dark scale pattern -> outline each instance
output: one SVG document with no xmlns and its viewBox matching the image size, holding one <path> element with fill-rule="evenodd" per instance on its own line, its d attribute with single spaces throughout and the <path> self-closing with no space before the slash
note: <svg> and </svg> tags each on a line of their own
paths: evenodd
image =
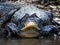
<svg viewBox="0 0 60 45">
<path fill-rule="evenodd" d="M 14 36 L 20 36 L 21 35 L 23 37 L 25 36 L 25 37 L 31 37 L 31 34 L 33 38 L 35 36 L 36 37 L 36 36 L 41 36 L 39 34 L 41 34 L 42 36 L 45 36 L 45 35 L 51 35 L 54 36 L 55 34 L 58 35 L 58 28 L 55 25 L 53 25 L 54 22 L 52 22 L 53 20 L 52 19 L 53 19 L 53 15 L 49 12 L 41 9 L 39 9 L 33 6 L 29 6 L 27 5 L 27 6 L 24 6 L 19 4 L 10 3 L 8 4 L 8 3 L 0 3 L 0 30 L 5 33 L 3 33 L 3 36 L 10 38 L 12 34 L 13 35 L 14 34 Z M 26 27 L 31 22 L 33 23 L 32 25 L 35 25 L 35 26 L 33 26 L 32 27 L 30 26 L 25 29 L 29 31 L 23 31 L 21 30 L 24 27 Z M 40 30 L 39 31 L 37 31 L 39 27 Z M 28 22 L 25 26 L 25 23 Z M 28 34 L 26 35 L 26 34 Z M 19 6 L 18 6 L 19 5 Z M 36 25 L 35 24 L 36 24 Z M 54 27 L 55 26 L 55 27 Z M 51 27 L 52 27 L 52 28 Z M 29 32 L 30 31 L 30 32 Z M 21 34 L 22 34 L 22 35 Z M 53 35 L 52 34 L 53 34 Z"/>
</svg>

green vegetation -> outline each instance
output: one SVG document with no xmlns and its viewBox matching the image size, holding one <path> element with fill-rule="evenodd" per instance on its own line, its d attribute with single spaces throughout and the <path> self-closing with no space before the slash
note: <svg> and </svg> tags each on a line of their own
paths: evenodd
<svg viewBox="0 0 60 45">
<path fill-rule="evenodd" d="M 59 2 L 60 2 L 60 0 L 55 0 Z"/>
<path fill-rule="evenodd" d="M 55 1 L 60 3 L 60 0 L 55 0 Z"/>
</svg>

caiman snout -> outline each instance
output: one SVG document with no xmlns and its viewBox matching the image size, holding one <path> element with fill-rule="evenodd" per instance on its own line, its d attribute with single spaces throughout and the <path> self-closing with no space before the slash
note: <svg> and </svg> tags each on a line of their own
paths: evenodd
<svg viewBox="0 0 60 45">
<path fill-rule="evenodd" d="M 24 25 L 26 26 L 21 29 L 22 30 L 33 29 L 35 28 L 36 30 L 40 30 L 40 29 L 36 23 L 32 22 L 26 22 Z"/>
<path fill-rule="evenodd" d="M 38 32 L 40 29 L 36 23 L 32 22 L 27 22 L 23 25 L 25 25 L 21 30 L 21 37 L 25 37 L 29 38 L 36 37 L 39 35 L 39 32 Z"/>
</svg>

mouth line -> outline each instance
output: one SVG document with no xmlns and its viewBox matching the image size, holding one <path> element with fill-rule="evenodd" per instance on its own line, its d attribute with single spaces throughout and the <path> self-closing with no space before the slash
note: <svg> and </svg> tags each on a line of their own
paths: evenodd
<svg viewBox="0 0 60 45">
<path fill-rule="evenodd" d="M 22 31 L 31 30 L 40 30 L 40 28 L 39 27 L 35 27 L 34 25 L 34 27 L 32 26 L 30 27 L 24 27 L 20 30 Z"/>
</svg>

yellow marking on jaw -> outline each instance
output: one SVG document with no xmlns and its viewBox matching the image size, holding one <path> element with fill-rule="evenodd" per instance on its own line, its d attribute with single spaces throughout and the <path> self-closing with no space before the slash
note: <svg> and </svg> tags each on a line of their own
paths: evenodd
<svg viewBox="0 0 60 45">
<path fill-rule="evenodd" d="M 30 22 L 26 22 L 24 25 L 26 26 L 21 29 L 22 30 L 26 30 L 26 29 L 31 27 L 32 28 L 36 28 L 34 29 L 40 30 L 40 29 L 37 25 L 36 23 Z"/>
</svg>

